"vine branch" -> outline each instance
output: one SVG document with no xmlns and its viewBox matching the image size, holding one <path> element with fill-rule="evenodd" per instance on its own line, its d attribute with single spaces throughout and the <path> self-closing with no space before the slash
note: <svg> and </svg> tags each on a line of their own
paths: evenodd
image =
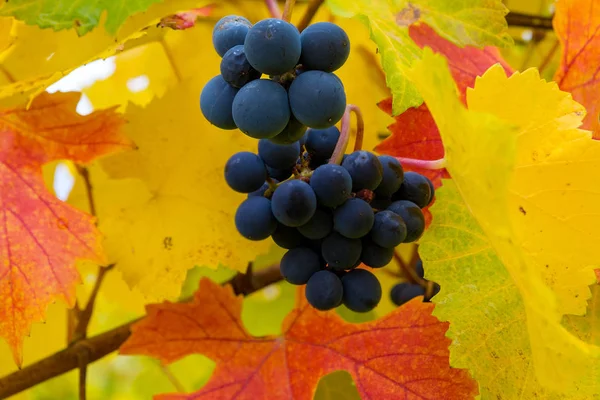
<svg viewBox="0 0 600 400">
<path fill-rule="evenodd" d="M 547 17 L 514 12 L 510 12 L 506 15 L 506 19 L 509 26 L 516 26 L 527 27 L 535 29 L 548 30 L 553 30 L 552 17 Z"/>
<path fill-rule="evenodd" d="M 36 385 L 47 380 L 58 376 L 79 367 L 83 359 L 86 365 L 90 364 L 117 350 L 127 339 L 131 333 L 130 329 L 132 324 L 140 320 L 140 318 L 98 335 L 71 343 L 68 347 L 33 364 L 0 379 L 0 398 L 6 398 Z M 224 283 L 232 286 L 236 295 L 248 295 L 283 279 L 280 272 L 279 264 L 275 264 L 269 267 L 256 272 L 250 267 L 246 273 L 239 273 L 230 280 Z M 191 299 L 185 299 L 181 302 L 189 301 Z"/>
</svg>

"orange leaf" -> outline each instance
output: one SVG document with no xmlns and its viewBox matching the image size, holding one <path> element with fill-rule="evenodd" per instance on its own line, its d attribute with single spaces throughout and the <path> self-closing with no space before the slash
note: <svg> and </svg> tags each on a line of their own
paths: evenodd
<svg viewBox="0 0 600 400">
<path fill-rule="evenodd" d="M 583 121 L 582 129 L 594 130 L 594 137 L 598 138 L 598 115 L 600 111 L 598 97 L 600 89 L 600 5 L 597 0 L 563 0 L 557 2 L 553 25 L 556 33 L 562 45 L 563 51 L 560 65 L 553 79 L 558 83 L 561 90 L 570 92 L 575 100 L 585 106 L 587 110 L 587 114 Z"/>
<path fill-rule="evenodd" d="M 465 370 L 455 369 L 449 366 L 449 339 L 444 336 L 449 324 L 438 320 L 430 314 L 434 306 L 430 303 L 423 303 L 421 298 L 415 299 L 377 321 L 360 324 L 347 324 L 334 312 L 319 312 L 308 305 L 300 287 L 296 308 L 284 319 L 281 336 L 253 337 L 245 329 L 241 321 L 242 296 L 235 297 L 230 286 L 220 286 L 204 278 L 191 304 L 166 303 L 147 306 L 148 317 L 133 326 L 131 336 L 121 348 L 121 353 L 150 355 L 168 363 L 193 353 L 201 353 L 217 362 L 216 370 L 206 386 L 192 394 L 171 394 L 159 396 L 158 399 L 283 399 L 312 400 L 319 379 L 324 375 L 337 370 L 347 370 L 355 380 L 358 391 L 364 399 L 470 399 L 477 395 L 478 387 Z"/>
<path fill-rule="evenodd" d="M 110 152 L 133 145 L 118 133 L 123 121 L 114 110 L 96 112 L 88 116 L 81 116 L 74 112 L 80 95 L 76 93 L 59 93 L 52 95 L 45 93 L 36 98 L 29 109 L 19 108 L 0 111 L 0 335 L 10 344 L 16 364 L 21 365 L 23 337 L 28 333 L 32 322 L 44 320 L 47 306 L 60 297 L 72 306 L 75 300 L 75 285 L 80 280 L 74 265 L 76 258 L 89 258 L 99 262 L 103 261 L 99 235 L 92 217 L 59 200 L 45 188 L 41 170 L 42 164 L 59 159 L 69 159 L 84 163 Z"/>
</svg>

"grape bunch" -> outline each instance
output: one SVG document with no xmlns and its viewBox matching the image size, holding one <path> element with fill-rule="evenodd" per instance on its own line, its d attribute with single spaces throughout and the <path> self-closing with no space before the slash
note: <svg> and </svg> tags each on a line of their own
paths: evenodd
<svg viewBox="0 0 600 400">
<path fill-rule="evenodd" d="M 422 234 L 426 226 L 421 208 L 430 204 L 434 196 L 433 186 L 428 178 L 413 172 L 404 172 L 400 162 L 394 157 L 359 150 L 343 156 L 341 165 L 336 164 L 332 156 L 341 133 L 335 125 L 325 129 L 309 128 L 300 140 L 287 144 L 278 144 L 264 138 L 258 141 L 258 153 L 240 152 L 233 155 L 225 165 L 225 180 L 234 191 L 249 194 L 236 211 L 235 224 L 240 234 L 250 240 L 263 240 L 271 237 L 277 245 L 288 250 L 281 260 L 280 267 L 284 279 L 295 285 L 306 285 L 305 292 L 309 303 L 316 309 L 329 310 L 344 304 L 353 311 L 366 312 L 374 308 L 381 299 L 382 291 L 379 281 L 369 270 L 356 268 L 361 264 L 374 268 L 385 267 L 393 259 L 394 248 L 402 243 L 415 242 Z"/>
<path fill-rule="evenodd" d="M 415 274 L 422 280 L 422 284 L 415 282 L 402 282 L 393 286 L 390 292 L 390 298 L 395 305 L 400 306 L 418 296 L 424 296 L 423 302 L 429 302 L 433 296 L 440 292 L 440 285 L 434 282 L 429 283 L 429 281 L 424 279 L 424 269 L 422 260 L 419 258 L 415 266 Z"/>
<path fill-rule="evenodd" d="M 342 66 L 349 56 L 350 44 L 347 34 L 337 25 L 327 22 L 316 23 L 308 27 L 300 34 L 297 28 L 288 22 L 273 18 L 262 20 L 253 25 L 244 17 L 231 15 L 220 19 L 213 29 L 213 46 L 221 57 L 220 73 L 206 84 L 200 96 L 200 107 L 206 119 L 212 124 L 222 129 L 240 129 L 244 134 L 257 139 L 269 139 L 276 144 L 292 144 L 302 137 L 307 128 L 325 129 L 334 126 L 343 116 L 346 106 L 346 98 L 343 83 L 333 72 Z M 269 78 L 261 78 L 265 74 Z"/>
</svg>

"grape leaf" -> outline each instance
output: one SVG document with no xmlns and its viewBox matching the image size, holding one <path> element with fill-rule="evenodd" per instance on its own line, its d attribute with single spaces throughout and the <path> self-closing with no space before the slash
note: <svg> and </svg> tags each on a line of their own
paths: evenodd
<svg viewBox="0 0 600 400">
<path fill-rule="evenodd" d="M 324 375 L 340 369 L 347 370 L 353 377 L 362 398 L 388 398 L 402 394 L 417 398 L 432 397 L 470 399 L 477 395 L 477 386 L 464 370 L 449 368 L 447 357 L 448 339 L 443 337 L 448 325 L 430 316 L 433 305 L 415 299 L 379 320 L 361 324 L 347 324 L 333 312 L 322 313 L 310 307 L 299 288 L 296 308 L 284 319 L 281 336 L 252 337 L 240 321 L 242 296 L 235 297 L 230 286 L 222 287 L 204 278 L 193 301 L 186 304 L 163 303 L 147 306 L 148 316 L 132 327 L 132 335 L 121 348 L 121 354 L 140 354 L 153 356 L 168 364 L 191 353 L 202 353 L 217 362 L 215 373 L 204 388 L 192 394 L 169 394 L 157 397 L 161 399 L 244 399 L 269 398 L 312 399 L 319 379 Z"/>
<path fill-rule="evenodd" d="M 425 103 L 416 108 L 410 108 L 403 113 L 395 117 L 396 122 L 389 127 L 392 135 L 382 142 L 374 149 L 378 152 L 395 156 L 426 160 L 434 160 L 443 158 L 444 150 L 438 129 Z M 487 47 L 480 49 L 471 46 L 459 47 L 440 36 L 431 28 L 425 24 L 411 26 L 409 30 L 411 37 L 420 48 L 427 46 L 437 53 L 442 54 L 448 61 L 451 72 L 460 92 L 461 98 L 464 102 L 467 88 L 474 85 L 476 77 L 483 74 L 492 64 L 500 63 L 509 75 L 513 71 L 502 58 L 497 49 L 493 47 Z M 441 179 L 449 177 L 446 170 L 428 170 L 421 168 L 406 166 L 406 170 L 415 171 L 429 177 L 437 188 L 441 185 Z M 391 115 L 391 98 L 379 103 L 380 108 Z"/>
<path fill-rule="evenodd" d="M 599 389 L 592 367 L 600 358 L 600 349 L 577 339 L 559 324 L 564 313 L 583 313 L 590 294 L 587 286 L 594 281 L 593 263 L 598 260 L 596 222 L 597 193 L 588 185 L 600 163 L 600 143 L 591 140 L 589 132 L 576 129 L 583 116 L 583 109 L 554 84 L 542 81 L 534 68 L 507 78 L 501 66 L 494 66 L 467 91 L 468 112 L 461 103 L 445 60 L 426 49 L 423 62 L 414 67 L 412 78 L 420 89 L 440 130 L 446 153 L 447 167 L 453 179 L 451 186 L 445 181 L 433 210 L 435 218 L 429 231 L 422 240 L 421 254 L 426 263 L 427 277 L 440 283 L 443 291 L 433 299 L 439 304 L 435 314 L 452 324 L 448 335 L 454 339 L 451 349 L 451 365 L 470 368 L 480 385 L 483 395 L 505 398 L 561 398 L 559 393 L 569 393 L 566 398 L 588 398 Z"/>
<path fill-rule="evenodd" d="M 0 112 L 0 221 L 0 336 L 4 338 L 12 349 L 15 362 L 21 365 L 23 336 L 28 333 L 32 322 L 43 320 L 47 306 L 57 299 L 62 299 L 71 307 L 75 300 L 75 287 L 80 278 L 74 266 L 76 258 L 88 258 L 99 262 L 103 261 L 99 233 L 95 227 L 93 218 L 60 201 L 47 191 L 44 184 L 41 168 L 44 163 L 59 159 L 70 159 L 77 162 L 86 163 L 101 155 L 131 147 L 131 142 L 119 134 L 124 121 L 112 110 L 100 111 L 84 117 L 76 114 L 75 109 L 80 95 L 73 93 L 51 95 L 45 94 L 36 99 L 28 111 L 23 108 L 9 109 Z"/>
<path fill-rule="evenodd" d="M 408 27 L 414 23 L 426 23 L 435 28 L 441 36 L 461 46 L 470 45 L 479 46 L 489 44 L 503 46 L 511 44 L 512 40 L 508 34 L 504 16 L 508 11 L 500 0 L 469 0 L 458 2 L 445 2 L 426 0 L 407 1 L 365 0 L 356 1 L 328 0 L 327 3 L 334 13 L 344 17 L 358 16 L 370 29 L 371 39 L 378 45 L 388 85 L 392 90 L 393 102 L 393 114 L 397 115 L 412 107 L 417 107 L 424 101 L 406 74 L 416 60 L 421 58 L 421 49 L 410 39 Z"/>
<path fill-rule="evenodd" d="M 600 44 L 600 4 L 594 0 L 572 0 L 557 2 L 553 25 L 556 33 L 562 45 L 562 55 L 560 65 L 555 74 L 554 79 L 559 85 L 562 90 L 570 92 L 575 100 L 584 105 L 587 110 L 587 114 L 583 121 L 583 128 L 593 130 L 597 135 L 600 128 L 598 123 L 600 110 L 600 105 L 597 94 L 600 90 L 600 52 L 598 48 Z"/>
<path fill-rule="evenodd" d="M 110 34 L 115 35 L 119 28 L 128 17 L 146 10 L 151 5 L 162 0 L 146 0 L 131 2 L 88 0 L 75 0 L 66 7 L 59 5 L 53 0 L 11 0 L 5 2 L 0 8 L 0 16 L 11 16 L 23 21 L 30 25 L 37 25 L 41 28 L 51 28 L 56 31 L 66 29 L 74 28 L 81 37 L 99 24 L 101 15 L 106 12 L 105 29 Z"/>
</svg>

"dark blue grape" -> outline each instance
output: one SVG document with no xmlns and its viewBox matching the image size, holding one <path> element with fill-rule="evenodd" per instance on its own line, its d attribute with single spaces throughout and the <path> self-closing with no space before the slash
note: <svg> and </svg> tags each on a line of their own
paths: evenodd
<svg viewBox="0 0 600 400">
<path fill-rule="evenodd" d="M 274 137 L 286 127 L 290 118 L 290 111 L 287 93 L 283 87 L 277 83 L 270 80 L 262 79 L 258 79 L 248 83 L 239 90 L 233 101 L 232 108 L 232 113 L 234 121 L 238 128 L 248 136 L 259 139 Z"/>
<path fill-rule="evenodd" d="M 213 30 L 212 39 L 213 41 L 213 45 L 219 56 L 223 57 L 228 50 L 237 45 L 243 45 L 249 30 L 252 26 L 249 20 L 243 17 L 234 15 L 230 15 L 224 17 L 218 21 Z"/>
<path fill-rule="evenodd" d="M 346 307 L 355 312 L 366 312 L 370 311 L 378 305 L 382 296 L 382 289 L 379 281 L 376 276 L 369 271 L 362 269 L 356 269 L 346 273 L 341 279 L 343 287 L 343 302 Z"/>
<path fill-rule="evenodd" d="M 306 238 L 300 234 L 296 228 L 288 227 L 278 222 L 277 227 L 271 236 L 273 240 L 279 247 L 287 249 L 292 249 L 304 245 L 306 241 Z"/>
<path fill-rule="evenodd" d="M 393 249 L 406 239 L 407 232 L 407 228 L 401 217 L 397 214 L 388 210 L 384 210 L 375 214 L 374 223 L 370 233 L 371 239 L 377 244 L 382 247 Z"/>
<path fill-rule="evenodd" d="M 300 153 L 300 146 L 298 142 L 287 145 L 282 145 L 274 143 L 267 139 L 261 139 L 258 143 L 258 154 L 265 164 L 273 168 L 284 170 L 295 165 Z"/>
<path fill-rule="evenodd" d="M 424 270 L 423 263 L 421 259 L 418 259 L 415 265 L 415 271 L 418 276 L 423 279 L 424 277 Z"/>
<path fill-rule="evenodd" d="M 359 260 L 362 249 L 362 245 L 360 239 L 349 239 L 333 231 L 322 243 L 322 256 L 331 268 L 339 270 L 354 268 Z"/>
<path fill-rule="evenodd" d="M 319 166 L 313 173 L 310 180 L 310 185 L 313 189 L 317 197 L 320 204 L 329 207 L 336 207 L 344 203 L 350 196 L 352 189 L 352 180 L 347 170 L 337 165 L 331 164 Z"/>
<path fill-rule="evenodd" d="M 348 37 L 344 30 L 337 25 L 327 22 L 319 22 L 309 26 L 302 32 L 301 37 L 302 53 L 300 61 L 304 68 L 310 70 L 318 70 L 328 72 L 333 72 L 342 66 L 348 58 L 350 51 L 350 42 Z"/>
<path fill-rule="evenodd" d="M 435 195 L 435 188 L 432 181 L 429 178 L 425 177 L 427 180 L 428 184 L 430 187 L 430 198 L 427 205 L 429 205 L 433 202 Z"/>
<path fill-rule="evenodd" d="M 316 197 L 311 187 L 305 182 L 298 180 L 291 180 L 282 183 L 275 191 L 272 198 L 272 207 L 273 213 L 279 222 L 287 226 L 296 227 L 303 225 L 309 221 L 316 211 Z"/>
<path fill-rule="evenodd" d="M 250 65 L 245 56 L 243 45 L 237 45 L 227 51 L 221 60 L 220 67 L 221 74 L 225 81 L 229 83 L 232 87 L 240 88 L 251 81 L 261 77 L 261 73 L 257 71 Z"/>
<path fill-rule="evenodd" d="M 399 189 L 393 196 L 393 200 L 407 200 L 416 204 L 421 208 L 427 207 L 431 199 L 431 191 L 429 181 L 426 177 L 418 173 L 409 171 L 405 173 L 403 182 Z"/>
<path fill-rule="evenodd" d="M 220 74 L 211 79 L 203 88 L 200 98 L 200 107 L 204 116 L 211 124 L 223 129 L 229 130 L 237 128 L 232 112 L 232 106 L 239 89 L 234 88 L 225 81 Z"/>
<path fill-rule="evenodd" d="M 405 200 L 400 200 L 392 203 L 387 209 L 399 215 L 405 223 L 407 230 L 407 234 L 404 243 L 414 242 L 423 234 L 425 227 L 425 222 L 423 214 L 420 208 L 415 203 Z"/>
<path fill-rule="evenodd" d="M 241 235 L 250 240 L 256 241 L 265 239 L 271 235 L 275 230 L 277 226 L 277 222 L 271 210 L 271 201 L 263 197 L 250 197 L 240 204 L 236 212 L 235 219 L 235 224 L 237 229 Z"/>
<path fill-rule="evenodd" d="M 300 140 L 308 129 L 291 115 L 288 124 L 284 130 L 275 136 L 269 139 L 272 142 L 278 144 L 291 144 Z M 303 144 L 299 142 L 299 144 Z"/>
<path fill-rule="evenodd" d="M 265 182 L 267 175 L 266 169 L 264 163 L 256 154 L 249 152 L 238 152 L 228 159 L 226 164 L 224 173 L 227 184 L 235 191 L 243 193 L 249 193 L 260 189 Z"/>
<path fill-rule="evenodd" d="M 305 293 L 308 303 L 314 308 L 322 311 L 326 311 L 335 308 L 341 304 L 343 296 L 343 287 L 340 278 L 335 274 L 326 270 L 322 270 L 313 274 L 306 284 Z"/>
<path fill-rule="evenodd" d="M 392 202 L 391 197 L 384 197 L 378 196 L 376 195 L 374 199 L 370 202 L 370 204 L 373 209 L 380 210 L 384 210 L 391 205 Z"/>
<path fill-rule="evenodd" d="M 262 196 L 260 197 L 264 196 L 269 187 L 270 186 L 268 182 L 264 182 L 259 189 L 256 190 L 252 192 L 248 193 L 247 197 Z M 273 178 L 273 183 L 278 183 L 278 180 L 274 179 Z"/>
<path fill-rule="evenodd" d="M 340 136 L 340 130 L 335 126 L 325 129 L 308 129 L 306 133 L 306 144 L 305 142 L 306 149 L 310 155 L 312 161 L 317 164 L 321 164 L 328 161 L 332 155 Z"/>
<path fill-rule="evenodd" d="M 322 269 L 322 265 L 319 255 L 309 248 L 305 247 L 298 247 L 288 251 L 281 259 L 280 268 L 281 273 L 285 280 L 290 283 L 296 285 L 302 285 L 307 283 L 313 274 Z"/>
<path fill-rule="evenodd" d="M 296 27 L 288 22 L 279 19 L 272 18 L 261 21 L 255 24 L 249 31 L 244 43 L 247 58 L 251 65 L 257 70 L 265 74 L 274 75 L 281 75 L 293 69 L 298 63 L 301 53 L 301 46 L 300 35 Z"/>
<path fill-rule="evenodd" d="M 360 150 L 349 154 L 342 163 L 342 166 L 347 169 L 352 178 L 354 191 L 358 191 L 364 189 L 375 190 L 382 180 L 383 176 L 383 169 L 380 161 L 374 154 L 366 151 Z"/>
<path fill-rule="evenodd" d="M 414 298 L 418 296 L 422 296 L 425 294 L 425 290 L 419 285 L 406 282 L 401 282 L 403 283 L 396 284 L 391 290 L 390 296 L 392 301 L 395 305 L 400 306 L 406 303 Z"/>
<path fill-rule="evenodd" d="M 345 237 L 357 239 L 367 235 L 373 226 L 374 222 L 374 214 L 370 205 L 364 200 L 356 198 L 352 198 L 347 201 L 336 209 L 334 213 L 334 229 Z"/>
<path fill-rule="evenodd" d="M 346 97 L 343 85 L 340 79 L 333 74 L 319 71 L 307 71 L 296 78 L 291 85 L 289 89 L 289 97 L 290 105 L 293 115 L 303 124 L 312 128 L 327 128 L 333 126 L 340 120 L 344 113 L 346 105 Z"/>
<path fill-rule="evenodd" d="M 379 160 L 382 166 L 382 180 L 378 187 L 374 190 L 377 196 L 383 196 L 388 197 L 393 195 L 400 187 L 404 178 L 404 174 L 402 166 L 396 158 L 391 156 L 378 156 Z"/>
<path fill-rule="evenodd" d="M 373 268 L 380 268 L 384 267 L 390 263 L 393 257 L 394 252 L 394 248 L 385 248 L 378 245 L 372 241 L 369 237 L 362 238 L 362 250 L 360 260 L 366 265 Z"/>
<path fill-rule="evenodd" d="M 297 228 L 300 233 L 307 238 L 315 240 L 318 239 L 323 239 L 331 233 L 333 226 L 333 219 L 331 211 L 321 209 L 317 209 L 315 213 L 311 219 L 305 224 Z"/>
<path fill-rule="evenodd" d="M 281 170 L 273 168 L 272 168 L 267 165 L 266 167 L 268 175 L 272 178 L 278 181 L 284 181 L 289 178 L 292 174 L 293 172 L 293 168 L 288 168 Z"/>
</svg>

